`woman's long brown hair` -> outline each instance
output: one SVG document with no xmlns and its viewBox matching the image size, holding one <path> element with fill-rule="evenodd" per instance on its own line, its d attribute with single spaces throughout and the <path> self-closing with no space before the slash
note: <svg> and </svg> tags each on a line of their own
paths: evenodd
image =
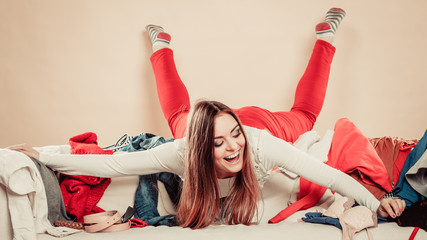
<svg viewBox="0 0 427 240">
<path fill-rule="evenodd" d="M 258 215 L 257 203 L 259 191 L 258 183 L 255 174 L 253 164 L 250 157 L 247 138 L 240 121 L 234 112 L 227 106 L 219 102 L 213 101 L 200 101 L 194 106 L 192 116 L 188 126 L 187 139 L 188 146 L 186 154 L 187 158 L 185 167 L 183 188 L 181 198 L 178 206 L 177 219 L 181 226 L 195 229 L 207 227 L 218 217 L 222 219 L 228 224 L 242 224 L 249 225 L 253 223 L 253 218 Z M 214 125 L 215 117 L 219 112 L 224 112 L 229 114 L 237 121 L 246 140 L 243 157 L 244 163 L 241 171 L 237 174 L 229 196 L 228 196 L 223 204 L 220 203 L 220 194 L 219 185 L 214 168 Z"/>
</svg>

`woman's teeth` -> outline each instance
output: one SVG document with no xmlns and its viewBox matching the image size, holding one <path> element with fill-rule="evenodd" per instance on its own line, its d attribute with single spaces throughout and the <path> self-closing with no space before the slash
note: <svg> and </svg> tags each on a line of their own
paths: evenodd
<svg viewBox="0 0 427 240">
<path fill-rule="evenodd" d="M 236 153 L 230 156 L 224 158 L 227 160 L 228 160 L 228 161 L 233 159 L 239 156 L 239 152 L 236 152 Z"/>
</svg>

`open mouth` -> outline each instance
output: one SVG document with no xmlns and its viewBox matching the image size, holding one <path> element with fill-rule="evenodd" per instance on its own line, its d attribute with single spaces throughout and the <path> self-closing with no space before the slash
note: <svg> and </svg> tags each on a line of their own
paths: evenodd
<svg viewBox="0 0 427 240">
<path fill-rule="evenodd" d="M 229 156 L 228 156 L 224 158 L 227 162 L 232 163 L 236 163 L 239 159 L 239 155 L 240 157 L 239 151 L 234 154 Z"/>
</svg>

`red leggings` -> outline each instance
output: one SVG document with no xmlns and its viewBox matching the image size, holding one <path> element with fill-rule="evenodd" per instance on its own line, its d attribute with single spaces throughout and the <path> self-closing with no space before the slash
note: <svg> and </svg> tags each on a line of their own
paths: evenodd
<svg viewBox="0 0 427 240">
<path fill-rule="evenodd" d="M 335 52 L 335 47 L 325 41 L 317 40 L 307 67 L 297 87 L 295 95 L 294 104 L 290 111 L 284 111 L 272 112 L 265 109 L 253 106 L 245 107 L 237 109 L 233 109 L 240 119 L 243 125 L 254 127 L 260 129 L 266 129 L 273 135 L 289 142 L 294 142 L 303 133 L 311 130 L 322 108 L 327 87 L 332 59 Z M 181 80 L 176 69 L 172 50 L 168 48 L 164 48 L 157 51 L 152 55 L 151 60 L 156 80 L 158 95 L 164 116 L 167 119 L 174 138 L 181 138 L 185 136 L 188 115 L 190 108 L 190 102 L 189 95 L 185 86 Z"/>
</svg>

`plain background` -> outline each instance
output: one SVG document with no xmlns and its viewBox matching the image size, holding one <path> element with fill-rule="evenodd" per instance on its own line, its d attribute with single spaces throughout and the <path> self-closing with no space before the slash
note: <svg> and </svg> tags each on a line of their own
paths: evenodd
<svg viewBox="0 0 427 240">
<path fill-rule="evenodd" d="M 427 0 L 391 0 L 387 1 L 353 0 L 309 0 L 305 1 L 285 0 L 214 0 L 155 0 L 0 0 L 0 147 L 26 142 L 34 146 L 65 144 L 70 137 L 88 131 L 97 133 L 100 146 L 112 145 L 122 134 L 136 135 L 144 131 L 167 137 L 171 135 L 160 108 L 150 61 L 151 45 L 144 26 L 151 23 L 162 25 L 172 36 L 172 44 L 179 73 L 188 88 L 192 102 L 200 98 L 219 100 L 234 108 L 252 105 L 263 107 L 274 111 L 291 109 L 296 86 L 306 66 L 315 41 L 314 26 L 322 21 L 329 7 L 341 7 L 348 12 L 337 33 L 334 44 L 337 48 L 332 67 L 328 89 L 323 110 L 314 128 L 322 135 L 326 129 L 333 129 L 336 120 L 347 116 L 369 137 L 396 136 L 404 138 L 420 138 L 426 129 L 427 49 Z"/>
</svg>

